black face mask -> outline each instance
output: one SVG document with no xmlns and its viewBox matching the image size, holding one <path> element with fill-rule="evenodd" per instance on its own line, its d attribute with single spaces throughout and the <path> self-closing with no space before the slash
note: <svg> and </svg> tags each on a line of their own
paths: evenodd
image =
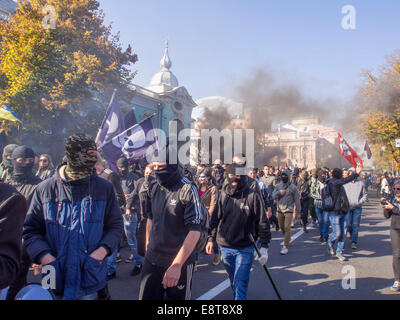
<svg viewBox="0 0 400 320">
<path fill-rule="evenodd" d="M 166 188 L 171 187 L 177 183 L 180 180 L 181 176 L 178 165 L 167 165 L 164 169 L 160 170 L 155 170 L 155 176 L 158 182 L 161 186 L 166 187 Z"/>
<path fill-rule="evenodd" d="M 14 159 L 13 164 L 13 178 L 18 181 L 29 181 L 33 176 L 33 171 L 34 163 L 28 163 L 30 164 L 22 163 L 17 163 Z"/>
<path fill-rule="evenodd" d="M 289 181 L 289 177 L 286 175 L 282 175 L 281 178 L 283 183 L 287 183 Z"/>
<path fill-rule="evenodd" d="M 232 178 L 227 177 L 229 185 L 228 191 L 227 189 L 229 195 L 236 195 L 242 193 L 248 186 L 248 176 L 240 176 L 240 178 L 237 178 L 236 176 Z M 237 181 L 237 185 L 233 186 L 232 184 Z"/>
</svg>

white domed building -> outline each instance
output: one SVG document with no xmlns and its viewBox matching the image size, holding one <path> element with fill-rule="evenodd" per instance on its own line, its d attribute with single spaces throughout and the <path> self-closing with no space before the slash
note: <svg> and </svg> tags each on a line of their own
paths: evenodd
<svg viewBox="0 0 400 320">
<path fill-rule="evenodd" d="M 184 86 L 180 86 L 177 78 L 171 71 L 172 64 L 168 50 L 168 41 L 166 43 L 164 54 L 160 62 L 161 71 L 155 74 L 146 88 L 136 85 L 132 86 L 135 94 L 130 106 L 134 108 L 137 121 L 140 121 L 154 114 L 153 121 L 154 127 L 161 129 L 168 134 L 169 125 L 171 121 L 177 121 L 178 133 L 183 129 L 187 128 L 191 128 L 192 118 L 192 110 L 197 106 Z"/>
</svg>

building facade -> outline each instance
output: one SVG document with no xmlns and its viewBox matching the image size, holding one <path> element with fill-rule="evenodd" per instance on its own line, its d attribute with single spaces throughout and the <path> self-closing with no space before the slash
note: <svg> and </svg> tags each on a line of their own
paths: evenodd
<svg viewBox="0 0 400 320">
<path fill-rule="evenodd" d="M 282 151 L 281 156 L 274 157 L 271 161 L 271 165 L 283 167 L 287 164 L 291 167 L 295 167 L 311 169 L 325 166 L 330 168 L 337 167 L 341 168 L 349 166 L 348 162 L 340 155 L 338 147 L 338 139 L 337 132 L 335 128 L 322 125 L 318 117 L 307 118 L 292 120 L 289 124 L 279 125 L 276 131 L 266 133 L 264 141 L 262 142 L 265 148 L 276 148 Z"/>
</svg>

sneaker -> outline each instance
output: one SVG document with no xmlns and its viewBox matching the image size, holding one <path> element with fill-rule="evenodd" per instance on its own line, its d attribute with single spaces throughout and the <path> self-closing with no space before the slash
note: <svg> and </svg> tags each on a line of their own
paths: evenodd
<svg viewBox="0 0 400 320">
<path fill-rule="evenodd" d="M 131 253 L 130 257 L 125 260 L 126 263 L 132 263 L 133 261 L 133 256 Z"/>
<path fill-rule="evenodd" d="M 131 276 L 135 276 L 139 274 L 140 274 L 140 273 L 142 269 L 142 265 L 135 265 L 131 272 L 130 273 Z"/>
<path fill-rule="evenodd" d="M 295 227 L 294 222 L 295 221 L 292 221 L 291 226 L 291 228 L 294 228 Z"/>
<path fill-rule="evenodd" d="M 321 234 L 320 238 L 320 242 L 323 243 L 324 242 L 324 238 Z"/>
<path fill-rule="evenodd" d="M 352 243 L 351 248 L 353 249 L 357 249 L 357 247 L 356 243 Z"/>
<path fill-rule="evenodd" d="M 399 292 L 400 290 L 400 283 L 399 281 L 395 281 L 391 288 L 391 291 L 395 292 Z"/>
<path fill-rule="evenodd" d="M 333 246 L 328 243 L 327 245 L 328 249 L 328 253 L 332 256 L 336 255 L 335 254 L 335 252 Z"/>
<path fill-rule="evenodd" d="M 283 246 L 280 252 L 280 254 L 284 255 L 288 254 L 288 248 L 285 246 Z"/>
<path fill-rule="evenodd" d="M 108 275 L 107 276 L 107 281 L 111 280 L 116 278 L 116 272 L 113 273 Z"/>
<path fill-rule="evenodd" d="M 122 259 L 120 253 L 118 253 L 116 259 L 116 263 L 118 263 L 122 262 Z"/>
<path fill-rule="evenodd" d="M 342 262 L 349 260 L 341 254 L 342 253 L 337 253 L 335 256 Z"/>
<path fill-rule="evenodd" d="M 221 257 L 221 255 L 222 254 L 218 253 L 214 255 L 213 261 L 213 265 L 215 265 L 215 266 L 219 265 Z"/>
</svg>

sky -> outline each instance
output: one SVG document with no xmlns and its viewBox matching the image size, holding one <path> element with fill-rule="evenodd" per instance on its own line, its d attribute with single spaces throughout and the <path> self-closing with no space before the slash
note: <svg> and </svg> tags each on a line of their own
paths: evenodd
<svg viewBox="0 0 400 320">
<path fill-rule="evenodd" d="M 107 24 L 112 22 L 114 33 L 119 31 L 123 46 L 131 45 L 139 60 L 133 67 L 138 73 L 133 83 L 146 87 L 154 74 L 161 70 L 159 63 L 163 55 L 165 39 L 169 40 L 169 54 L 172 61 L 171 71 L 177 76 L 180 85 L 184 85 L 195 100 L 209 96 L 224 96 L 235 99 L 235 87 L 250 77 L 256 69 L 264 69 L 273 73 L 278 81 L 298 83 L 305 96 L 315 99 L 338 99 L 346 102 L 354 96 L 361 81 L 361 71 L 369 69 L 376 70 L 385 63 L 387 57 L 399 49 L 398 36 L 400 32 L 400 1 L 395 0 L 233 0 L 100 0 L 101 7 L 105 12 Z M 342 20 L 347 15 L 342 13 L 342 8 L 348 4 L 355 7 L 356 30 L 346 30 L 342 28 Z"/>
</svg>

